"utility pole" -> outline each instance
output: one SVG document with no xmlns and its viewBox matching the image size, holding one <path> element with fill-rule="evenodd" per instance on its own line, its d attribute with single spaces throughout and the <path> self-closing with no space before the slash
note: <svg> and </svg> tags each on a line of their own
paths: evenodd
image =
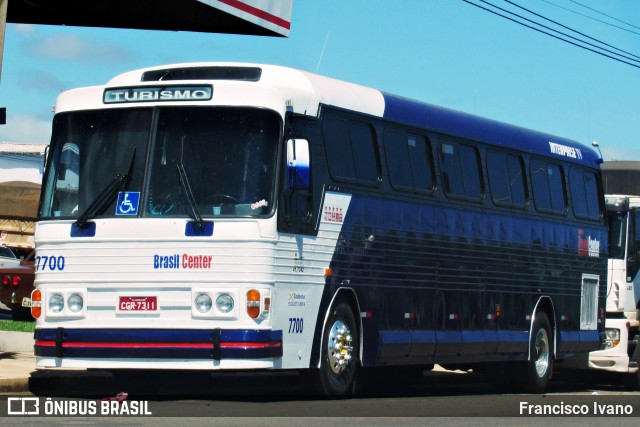
<svg viewBox="0 0 640 427">
<path fill-rule="evenodd" d="M 1 82 L 2 67 L 4 47 L 5 32 L 6 24 L 7 10 L 8 0 L 0 0 L 0 80 Z M 0 125 L 6 124 L 6 107 L 0 107 Z"/>
</svg>

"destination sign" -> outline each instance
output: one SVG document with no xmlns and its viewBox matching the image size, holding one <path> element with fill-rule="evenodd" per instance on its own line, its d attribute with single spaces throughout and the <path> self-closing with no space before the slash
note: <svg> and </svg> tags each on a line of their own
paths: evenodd
<svg viewBox="0 0 640 427">
<path fill-rule="evenodd" d="M 213 90 L 212 86 L 151 86 L 127 88 L 121 88 L 105 89 L 102 103 L 108 104 L 121 103 L 148 102 L 194 101 L 204 101 L 212 99 Z"/>
</svg>

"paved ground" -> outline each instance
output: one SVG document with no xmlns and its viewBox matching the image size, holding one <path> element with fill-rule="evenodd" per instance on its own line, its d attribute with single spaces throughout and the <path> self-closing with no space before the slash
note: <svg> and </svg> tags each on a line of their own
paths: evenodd
<svg viewBox="0 0 640 427">
<path fill-rule="evenodd" d="M 29 391 L 29 379 L 33 371 L 35 371 L 35 357 L 32 352 L 18 352 L 4 351 L 0 353 L 0 392 L 25 392 Z"/>
<path fill-rule="evenodd" d="M 33 334 L 31 333 L 0 331 L 0 392 L 24 392 L 29 391 L 29 379 L 33 371 L 35 371 L 35 357 L 33 353 Z M 0 320 L 11 320 L 11 315 L 10 310 L 0 302 Z"/>
</svg>

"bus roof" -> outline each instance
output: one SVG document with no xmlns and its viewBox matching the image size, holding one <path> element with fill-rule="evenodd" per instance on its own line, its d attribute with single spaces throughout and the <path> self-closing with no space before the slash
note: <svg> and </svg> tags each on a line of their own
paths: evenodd
<svg viewBox="0 0 640 427">
<path fill-rule="evenodd" d="M 576 163 L 595 168 L 602 160 L 592 148 L 572 140 L 528 129 L 406 98 L 382 92 L 378 90 L 287 67 L 261 64 L 222 62 L 203 62 L 166 65 L 136 70 L 119 75 L 107 83 L 106 87 L 127 87 L 163 84 L 191 81 L 230 81 L 259 82 L 261 86 L 276 88 L 295 113 L 318 116 L 323 104 L 387 119 L 398 123 L 465 139 L 492 144 Z"/>
</svg>

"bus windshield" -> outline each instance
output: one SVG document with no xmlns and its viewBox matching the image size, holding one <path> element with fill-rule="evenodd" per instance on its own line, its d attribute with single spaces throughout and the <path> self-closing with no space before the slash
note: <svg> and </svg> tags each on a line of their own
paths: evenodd
<svg viewBox="0 0 640 427">
<path fill-rule="evenodd" d="M 171 107 L 151 109 L 121 109 L 77 112 L 60 114 L 55 118 L 49 166 L 43 183 L 43 195 L 39 213 L 41 219 L 52 218 L 83 220 L 99 217 L 141 216 L 146 217 L 192 217 L 194 209 L 204 218 L 215 216 L 262 216 L 271 214 L 274 203 L 275 173 L 281 121 L 277 113 L 267 110 L 244 108 L 200 107 Z M 193 195 L 190 202 L 187 192 Z"/>
</svg>

